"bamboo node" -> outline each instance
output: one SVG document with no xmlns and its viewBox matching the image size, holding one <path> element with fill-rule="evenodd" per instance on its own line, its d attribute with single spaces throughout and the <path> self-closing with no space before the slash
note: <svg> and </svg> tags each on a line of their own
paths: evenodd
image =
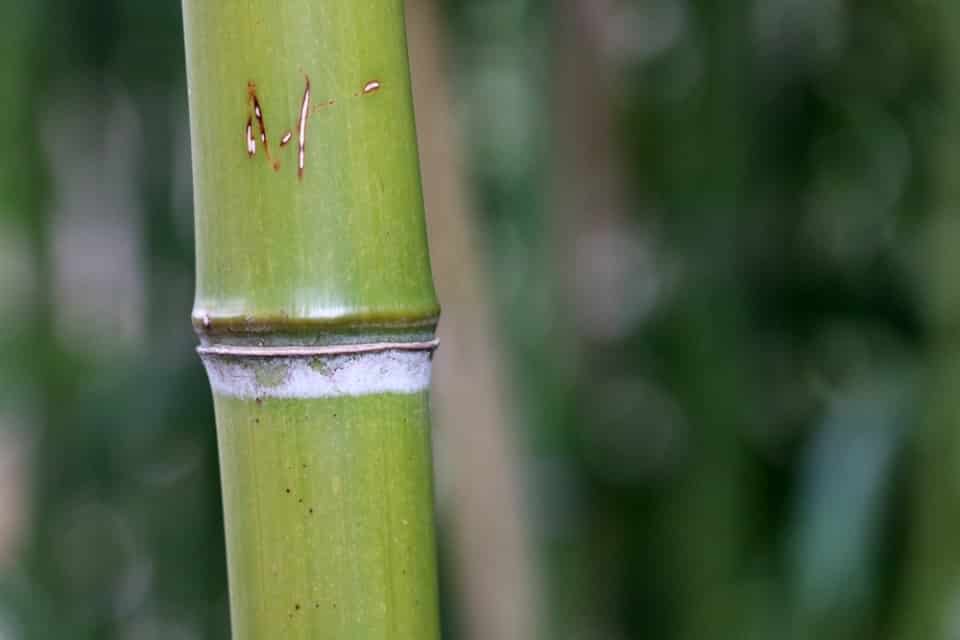
<svg viewBox="0 0 960 640">
<path fill-rule="evenodd" d="M 289 358 L 301 357 L 306 358 L 330 356 L 352 355 L 390 351 L 435 351 L 439 345 L 438 338 L 429 341 L 409 342 L 384 342 L 353 344 L 308 346 L 304 345 L 276 346 L 236 345 L 202 345 L 197 347 L 197 352 L 201 355 L 274 358 L 278 357 Z"/>
</svg>

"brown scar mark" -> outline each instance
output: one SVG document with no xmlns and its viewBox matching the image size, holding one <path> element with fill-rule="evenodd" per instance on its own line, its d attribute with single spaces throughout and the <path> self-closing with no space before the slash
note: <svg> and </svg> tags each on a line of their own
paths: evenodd
<svg viewBox="0 0 960 640">
<path fill-rule="evenodd" d="M 248 156 L 252 158 L 256 152 L 256 141 L 253 134 L 252 118 L 248 117 L 245 130 L 246 134 L 246 144 Z"/>
<path fill-rule="evenodd" d="M 298 122 L 298 179 L 302 180 L 304 171 L 305 159 L 305 147 L 307 122 L 309 115 L 309 107 L 311 87 L 309 77 L 305 73 L 305 89 L 302 100 Z"/>
<path fill-rule="evenodd" d="M 312 108 L 312 111 L 316 112 L 316 111 L 336 105 L 336 100 L 331 98 L 331 99 L 319 103 Z"/>
<path fill-rule="evenodd" d="M 257 92 L 257 86 L 253 81 L 249 81 L 247 87 L 249 104 L 252 109 L 252 115 L 248 116 L 245 132 L 248 156 L 252 157 L 257 151 L 257 137 L 263 146 L 264 154 L 268 162 L 276 172 L 280 169 L 280 160 L 273 158 L 270 150 L 264 111 Z M 304 73 L 305 87 L 295 129 L 298 145 L 297 169 L 298 179 L 302 181 L 305 170 L 305 154 L 308 120 L 311 113 L 335 105 L 337 101 L 333 98 L 321 101 L 311 108 L 311 85 L 309 76 Z M 366 82 L 354 96 L 358 97 L 375 94 L 384 87 L 380 80 L 373 79 Z M 288 129 L 283 132 L 278 147 L 283 148 L 292 141 L 295 132 Z M 254 131 L 254 119 L 256 123 L 256 131 Z"/>
<path fill-rule="evenodd" d="M 274 161 L 270 153 L 268 139 L 263 112 L 257 93 L 256 83 L 248 81 L 248 94 L 252 104 L 254 113 L 258 127 L 260 140 L 263 145 L 265 155 L 268 162 L 273 166 L 274 170 L 279 170 L 279 161 Z M 249 151 L 249 140 L 248 142 L 248 153 Z"/>
</svg>

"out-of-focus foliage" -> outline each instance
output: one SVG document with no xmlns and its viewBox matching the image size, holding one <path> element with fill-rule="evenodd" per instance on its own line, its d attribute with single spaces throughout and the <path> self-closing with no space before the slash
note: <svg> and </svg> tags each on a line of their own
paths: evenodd
<svg viewBox="0 0 960 640">
<path fill-rule="evenodd" d="M 876 638 L 894 637 L 907 613 L 914 492 L 923 491 L 913 464 L 928 348 L 923 243 L 939 151 L 936 136 L 944 111 L 941 30 L 935 5 L 906 2 L 687 1 L 546 3 L 490 0 L 458 3 L 450 13 L 461 49 L 456 77 L 474 153 L 475 192 L 488 221 L 501 308 L 522 396 L 543 564 L 550 578 L 548 617 L 561 638 Z"/>
<path fill-rule="evenodd" d="M 13 329 L 23 357 L 0 360 L 4 392 L 16 389 L 0 413 L 10 443 L 3 448 L 22 454 L 21 474 L 3 478 L 11 493 L 23 492 L 23 505 L 8 499 L 2 510 L 22 508 L 26 520 L 20 545 L 5 574 L 0 629 L 4 638 L 227 638 L 225 574 L 212 411 L 204 375 L 192 351 L 193 340 L 185 314 L 191 306 L 193 261 L 189 153 L 179 5 L 130 1 L 50 2 L 3 2 L 4 42 L 14 42 L 2 68 L 18 82 L 2 84 L 3 104 L 14 110 L 5 145 L 0 213 L 4 260 L 30 279 L 25 291 L 3 310 L 4 326 Z"/>
<path fill-rule="evenodd" d="M 960 107 L 947 102 L 951 67 L 937 4 L 902 0 L 562 0 L 450 0 L 443 6 L 455 53 L 449 68 L 470 156 L 467 163 L 509 358 L 533 522 L 549 638 L 933 638 L 955 638 L 960 614 L 938 600 L 958 576 L 944 576 L 935 589 L 924 577 L 929 557 L 954 567 L 959 521 L 937 517 L 939 505 L 921 499 L 931 478 L 949 478 L 957 453 L 918 457 L 921 427 L 937 434 L 955 390 L 926 376 L 927 364 L 951 357 L 949 335 L 931 335 L 925 238 L 945 168 L 937 134 Z M 192 232 L 188 135 L 179 4 L 126 0 L 3 2 L 0 75 L 8 143 L 0 147 L 0 517 L 0 638 L 112 639 L 227 638 L 227 606 L 212 410 L 188 323 L 192 292 Z M 448 637 L 465 632 L 450 608 Z M 923 410 L 938 389 L 939 413 Z M 940 535 L 917 536 L 918 522 Z"/>
</svg>

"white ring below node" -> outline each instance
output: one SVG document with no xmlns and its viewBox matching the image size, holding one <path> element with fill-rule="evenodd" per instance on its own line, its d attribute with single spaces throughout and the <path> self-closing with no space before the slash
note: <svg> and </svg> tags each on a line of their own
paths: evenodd
<svg viewBox="0 0 960 640">
<path fill-rule="evenodd" d="M 393 393 L 400 394 L 413 394 L 425 391 L 430 387 L 432 353 L 438 344 L 434 341 L 418 343 L 383 343 L 318 347 L 267 347 L 219 345 L 197 348 L 204 362 L 213 391 L 217 394 L 244 399 L 283 398 L 325 398 Z"/>
</svg>

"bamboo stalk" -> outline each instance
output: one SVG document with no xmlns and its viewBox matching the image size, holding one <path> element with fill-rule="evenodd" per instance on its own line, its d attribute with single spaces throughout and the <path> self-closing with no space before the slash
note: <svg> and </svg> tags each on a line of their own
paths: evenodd
<svg viewBox="0 0 960 640">
<path fill-rule="evenodd" d="M 510 409 L 508 370 L 499 351 L 482 248 L 476 245 L 475 213 L 469 201 L 463 163 L 463 145 L 457 133 L 449 63 L 454 51 L 447 40 L 439 0 L 407 0 L 406 7 L 416 114 L 431 125 L 418 130 L 431 254 L 438 294 L 444 301 L 444 323 L 438 328 L 441 341 L 454 346 L 438 352 L 436 360 L 437 382 L 432 391 L 434 425 L 440 435 L 436 440 L 439 457 L 445 461 L 445 468 L 457 470 L 447 476 L 437 507 L 450 539 L 453 586 L 462 612 L 462 634 L 465 640 L 535 640 L 540 637 L 540 590 L 531 548 L 529 523 L 525 518 L 518 446 L 521 432 Z"/>
<path fill-rule="evenodd" d="M 960 314 L 956 292 L 956 275 L 960 260 L 956 247 L 960 244 L 960 227 L 955 211 L 960 202 L 960 182 L 956 170 L 960 163 L 960 119 L 960 41 L 960 5 L 946 0 L 932 4 L 919 14 L 925 25 L 931 25 L 942 57 L 942 112 L 947 116 L 940 119 L 934 147 L 933 204 L 924 249 L 926 316 L 929 330 L 922 426 L 917 431 L 910 523 L 910 535 L 895 631 L 891 636 L 899 640 L 950 640 L 960 635 L 960 618 L 957 607 L 960 590 L 960 554 L 957 550 L 957 540 L 960 533 L 960 486 L 955 479 L 960 449 L 960 405 L 956 391 L 960 382 L 960 344 L 957 331 Z"/>
<path fill-rule="evenodd" d="M 278 638 L 437 638 L 438 626 L 428 395 L 434 329 L 438 313 L 427 251 L 401 0 L 311 2 L 307 0 L 183 0 L 194 166 L 198 276 L 193 319 L 214 393 L 221 465 L 234 640 Z"/>
</svg>

